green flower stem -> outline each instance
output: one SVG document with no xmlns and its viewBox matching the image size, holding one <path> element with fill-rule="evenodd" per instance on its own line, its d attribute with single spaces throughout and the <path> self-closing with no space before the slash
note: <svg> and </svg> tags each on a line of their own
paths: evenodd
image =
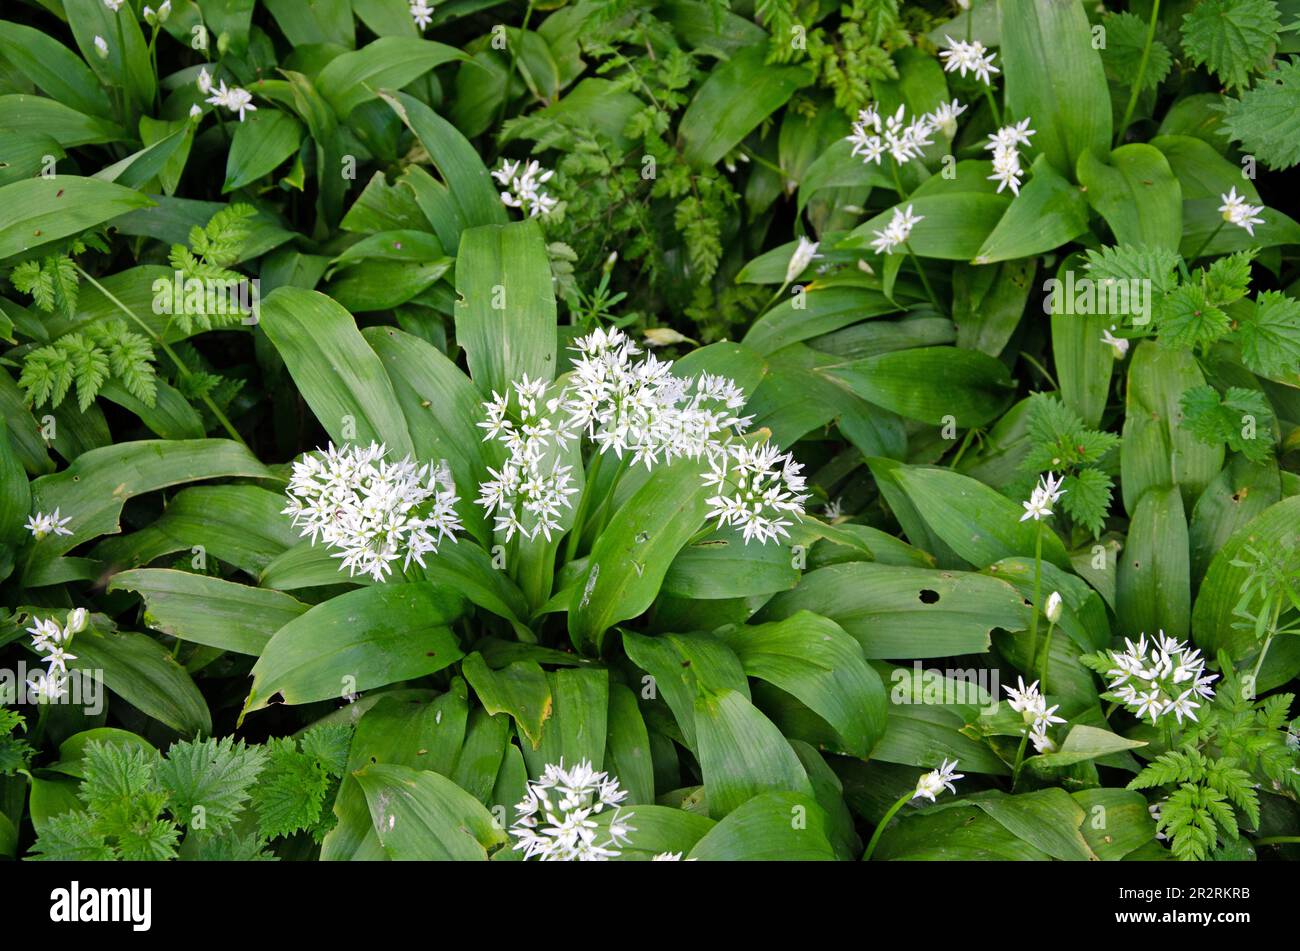
<svg viewBox="0 0 1300 951">
<path fill-rule="evenodd" d="M 1002 123 L 1001 112 L 992 93 L 991 86 L 984 84 L 983 91 L 984 95 L 991 109 L 994 118 L 995 126 L 1001 127 Z"/>
<path fill-rule="evenodd" d="M 1012 792 L 1016 788 L 1023 763 L 1028 741 L 1030 728 L 1030 724 L 1025 724 L 1023 728 L 1022 737 L 1017 752 L 1013 767 L 1012 782 Z"/>
<path fill-rule="evenodd" d="M 913 798 L 913 793 L 909 792 L 900 797 L 890 808 L 876 827 L 862 858 L 864 862 L 870 859 L 884 831 L 894 817 L 903 806 Z"/>
<path fill-rule="evenodd" d="M 925 272 L 917 256 L 910 246 L 910 243 L 905 242 L 904 246 L 920 278 L 922 284 L 930 300 L 936 309 L 942 313 L 943 309 L 938 300 L 929 282 Z"/>
<path fill-rule="evenodd" d="M 1032 671 L 1033 660 L 1037 656 L 1038 638 L 1038 620 L 1041 609 L 1041 561 L 1043 526 L 1041 520 L 1035 518 L 1035 552 L 1033 609 L 1030 632 L 1031 639 L 1029 665 Z"/>
<path fill-rule="evenodd" d="M 1134 80 L 1123 118 L 1114 142 L 1116 147 L 1122 144 L 1124 136 L 1131 121 L 1136 104 L 1142 88 L 1152 46 L 1160 8 L 1160 0 L 1153 0 L 1145 41 L 1136 76 Z"/>
<path fill-rule="evenodd" d="M 192 378 L 191 372 L 175 352 L 158 333 L 79 265 L 74 262 L 74 266 L 81 277 L 98 290 L 107 299 L 136 323 L 168 356 L 173 362 L 181 376 L 188 380 Z M 209 395 L 205 393 L 200 397 L 231 438 L 248 450 L 248 445 L 226 416 L 215 404 Z"/>
<path fill-rule="evenodd" d="M 908 196 L 901 182 L 900 168 L 898 162 L 891 157 L 890 166 L 897 194 L 899 198 L 900 202 Z"/>
<path fill-rule="evenodd" d="M 1051 645 L 1055 627 L 1055 623 L 1049 620 L 1049 627 L 1046 635 L 1040 663 L 1039 682 L 1040 680 L 1040 691 L 1045 697 L 1047 693 L 1047 678 L 1049 663 Z"/>
<path fill-rule="evenodd" d="M 1283 835 L 1281 836 L 1273 836 L 1260 838 L 1253 840 L 1253 844 L 1257 846 L 1266 845 L 1300 844 L 1300 836 L 1291 836 Z"/>
<path fill-rule="evenodd" d="M 1203 255 L 1205 251 L 1226 224 L 1226 220 L 1221 220 L 1217 227 L 1211 233 L 1192 256 L 1188 258 L 1188 262 L 1193 262 Z"/>
<path fill-rule="evenodd" d="M 565 562 L 573 561 L 576 556 L 596 485 L 604 454 L 597 449 L 585 473 L 585 482 L 581 498 L 565 545 Z"/>
<path fill-rule="evenodd" d="M 514 74 L 518 64 L 519 50 L 523 42 L 523 34 L 527 30 L 534 8 L 533 0 L 529 1 L 520 29 L 520 37 L 517 43 L 511 44 L 511 56 L 507 73 L 503 86 L 503 96 L 496 124 L 499 128 L 504 121 L 509 103 L 509 93 Z"/>
</svg>

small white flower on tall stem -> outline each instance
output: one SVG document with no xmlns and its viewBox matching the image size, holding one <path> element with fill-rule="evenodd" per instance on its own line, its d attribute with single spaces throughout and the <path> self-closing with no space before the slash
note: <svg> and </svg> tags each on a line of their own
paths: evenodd
<svg viewBox="0 0 1300 951">
<path fill-rule="evenodd" d="M 26 530 L 30 532 L 35 540 L 39 541 L 51 534 L 58 536 L 70 536 L 74 533 L 66 527 L 71 521 L 71 517 L 60 517 L 60 511 L 58 507 L 52 513 L 48 514 L 38 512 L 29 517 L 25 525 Z"/>
<path fill-rule="evenodd" d="M 1056 477 L 1052 472 L 1041 476 L 1038 484 L 1033 491 L 1029 500 L 1022 502 L 1025 512 L 1021 517 L 1020 522 L 1032 518 L 1037 521 L 1053 516 L 1052 506 L 1066 491 L 1060 488 L 1064 477 Z"/>
<path fill-rule="evenodd" d="M 1265 223 L 1264 219 L 1256 216 L 1264 210 L 1264 206 L 1254 206 L 1247 203 L 1244 196 L 1238 196 L 1234 185 L 1229 192 L 1221 195 L 1224 202 L 1218 209 L 1221 213 L 1224 221 L 1242 228 L 1253 237 L 1253 227 L 1257 224 Z"/>
<path fill-rule="evenodd" d="M 938 769 L 923 774 L 919 779 L 911 798 L 925 798 L 935 802 L 937 795 L 943 792 L 945 788 L 955 794 L 956 790 L 954 782 L 964 778 L 964 774 L 954 773 L 959 761 L 955 760 L 950 762 L 945 758 Z"/>
<path fill-rule="evenodd" d="M 238 114 L 240 121 L 244 121 L 246 112 L 256 111 L 257 107 L 252 104 L 252 95 L 245 89 L 238 87 L 227 87 L 223 79 L 211 97 L 206 100 L 209 104 L 216 106 L 223 106 L 230 111 Z"/>
<path fill-rule="evenodd" d="M 995 53 L 988 50 L 980 41 L 958 41 L 949 36 L 944 36 L 949 49 L 939 51 L 946 72 L 960 71 L 960 75 L 964 77 L 970 71 L 985 85 L 991 85 L 991 75 L 1001 71 L 993 64 Z"/>
<path fill-rule="evenodd" d="M 410 0 L 409 5 L 409 12 L 417 28 L 423 30 L 427 28 L 432 21 L 434 11 L 432 7 L 428 4 L 427 0 Z"/>
<path fill-rule="evenodd" d="M 525 164 L 521 161 L 503 160 L 501 167 L 490 173 L 504 189 L 500 194 L 502 202 L 509 207 L 518 208 L 532 217 L 548 214 L 559 203 L 540 187 L 553 177 L 554 171 L 543 169 L 536 160 Z"/>
<path fill-rule="evenodd" d="M 711 460 L 711 471 L 704 477 L 704 484 L 718 487 L 718 494 L 706 501 L 712 507 L 705 517 L 718 519 L 718 527 L 730 525 L 741 529 L 745 543 L 756 537 L 761 544 L 788 535 L 788 528 L 794 524 L 788 516 L 801 517 L 807 497 L 804 478 L 800 474 L 802 467 L 789 452 L 782 453 L 774 444 L 765 443 L 752 447 L 737 443 L 730 446 L 729 451 Z"/>
<path fill-rule="evenodd" d="M 884 230 L 874 231 L 875 237 L 871 243 L 874 251 L 882 255 L 890 253 L 907 242 L 915 225 L 924 219 L 924 216 L 913 215 L 913 205 L 909 204 L 906 209 L 894 208 L 891 220 Z"/>
</svg>

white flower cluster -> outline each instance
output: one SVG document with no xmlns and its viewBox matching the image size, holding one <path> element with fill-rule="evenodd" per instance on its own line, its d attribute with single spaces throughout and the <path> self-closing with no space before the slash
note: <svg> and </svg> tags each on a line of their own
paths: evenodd
<svg viewBox="0 0 1300 951">
<path fill-rule="evenodd" d="M 1029 129 L 1030 118 L 1027 118 L 1018 123 L 1002 127 L 990 136 L 985 148 L 993 152 L 993 174 L 987 178 L 998 182 L 998 193 L 1007 187 L 1017 196 L 1023 171 L 1021 167 L 1018 146 L 1029 145 L 1029 137 L 1035 134 L 1035 130 Z"/>
<path fill-rule="evenodd" d="M 425 553 L 436 553 L 440 539 L 451 538 L 463 527 L 455 508 L 459 500 L 447 467 L 418 466 L 408 457 L 393 464 L 383 459 L 387 449 L 381 444 L 335 448 L 331 442 L 326 450 L 310 453 L 294 464 L 287 492 L 289 503 L 282 513 L 292 516 L 294 525 L 315 544 L 317 537 L 334 549 L 351 576 L 361 572 L 380 582 L 392 571 L 391 563 L 404 557 L 404 570 L 413 560 L 423 567 Z"/>
<path fill-rule="evenodd" d="M 74 636 L 86 628 L 90 619 L 85 608 L 77 608 L 68 612 L 65 623 L 61 625 L 51 618 L 34 619 L 34 626 L 26 630 L 32 637 L 32 647 L 42 655 L 42 661 L 48 665 L 46 670 L 35 673 L 28 680 L 28 685 L 38 701 L 52 701 L 64 695 L 67 690 L 68 675 L 67 662 L 77 657 L 68 650 Z"/>
<path fill-rule="evenodd" d="M 1001 71 L 993 64 L 995 53 L 990 51 L 979 41 L 956 41 L 950 36 L 944 36 L 949 49 L 939 51 L 946 72 L 960 71 L 960 75 L 964 77 L 969 72 L 973 72 L 976 77 L 986 85 L 991 85 L 991 75 Z"/>
<path fill-rule="evenodd" d="M 1253 237 L 1253 225 L 1265 223 L 1264 219 L 1256 216 L 1263 211 L 1265 206 L 1254 206 L 1247 203 L 1244 196 L 1237 196 L 1234 185 L 1229 192 L 1221 195 L 1224 204 L 1218 208 L 1222 215 L 1223 220 L 1244 229 Z"/>
<path fill-rule="evenodd" d="M 500 168 L 490 173 L 504 189 L 500 194 L 502 202 L 509 207 L 519 208 L 531 217 L 547 214 L 555 208 L 558 202 L 540 187 L 553 176 L 554 170 L 544 170 L 536 160 L 525 164 L 521 161 L 503 160 Z"/>
<path fill-rule="evenodd" d="M 711 507 L 706 517 L 719 519 L 718 526 L 729 525 L 741 529 L 746 543 L 755 537 L 761 544 L 787 534 L 793 523 L 787 516 L 802 514 L 807 496 L 801 464 L 795 462 L 791 453 L 783 453 L 768 442 L 753 447 L 736 442 L 710 460 L 711 471 L 705 476 L 705 485 L 717 487 L 719 493 L 706 500 Z"/>
<path fill-rule="evenodd" d="M 1210 685 L 1217 675 L 1205 673 L 1205 661 L 1198 650 L 1189 650 L 1189 645 L 1160 631 L 1150 642 L 1142 634 L 1136 644 L 1126 638 L 1127 649 L 1122 652 L 1108 651 L 1112 667 L 1104 674 L 1111 679 L 1106 697 L 1118 702 L 1139 718 L 1150 716 L 1153 725 L 1172 712 L 1181 725 L 1184 717 L 1194 720 L 1201 701 L 1211 699 L 1215 692 Z"/>
<path fill-rule="evenodd" d="M 941 105 L 935 112 L 915 116 L 910 123 L 904 124 L 905 106 L 901 104 L 894 114 L 882 120 L 874 103 L 859 111 L 858 118 L 853 124 L 847 140 L 853 144 L 851 155 L 862 155 L 863 161 L 880 165 L 884 154 L 888 153 L 899 166 L 922 155 L 924 148 L 932 144 L 934 132 L 943 127 L 946 135 L 950 127 L 955 132 L 955 118 L 966 109 L 956 100 Z"/>
<path fill-rule="evenodd" d="M 25 527 L 32 535 L 35 540 L 39 541 L 51 534 L 69 536 L 73 534 L 66 526 L 70 523 L 71 517 L 60 517 L 59 507 L 50 514 L 38 512 L 27 520 Z"/>
<path fill-rule="evenodd" d="M 567 770 L 562 761 L 547 765 L 540 779 L 530 781 L 524 798 L 515 806 L 518 816 L 511 830 L 517 840 L 513 849 L 523 850 L 525 859 L 536 858 L 542 861 L 606 861 L 620 854 L 620 848 L 628 843 L 630 833 L 636 830 L 627 824 L 633 813 L 622 813 L 620 806 L 627 796 L 617 779 L 597 770 L 586 760 Z M 607 809 L 614 810 L 602 838 L 600 824 L 593 818 Z"/>
<path fill-rule="evenodd" d="M 488 467 L 492 479 L 482 482 L 477 503 L 495 518 L 495 531 L 505 531 L 508 542 L 516 532 L 529 539 L 535 538 L 540 531 L 549 542 L 553 531 L 558 529 L 561 509 L 570 507 L 569 496 L 578 491 L 572 484 L 572 466 L 561 465 L 551 449 L 566 446 L 573 434 L 551 421 L 559 405 L 559 397 L 545 401 L 550 384 L 543 380 L 530 381 L 526 376 L 513 384 L 514 419 L 511 418 L 512 390 L 493 394 L 493 400 L 483 403 L 488 418 L 477 425 L 486 430 L 485 441 L 496 440 L 506 447 L 510 455 L 499 470 Z M 524 524 L 523 515 L 531 516 L 529 525 Z"/>
<path fill-rule="evenodd" d="M 1051 473 L 1040 475 L 1039 483 L 1032 492 L 1029 500 L 1022 502 L 1025 512 L 1020 519 L 1021 523 L 1030 518 L 1039 521 L 1053 515 L 1052 505 L 1066 492 L 1060 488 L 1064 477 L 1057 477 Z"/>
<path fill-rule="evenodd" d="M 803 482 L 793 458 L 766 443 L 748 449 L 736 442 L 753 418 L 739 415 L 746 397 L 730 378 L 704 373 L 690 378 L 672 374 L 673 363 L 643 352 L 623 331 L 598 329 L 574 342 L 575 365 L 565 385 L 548 398 L 549 383 L 524 379 L 486 403 L 485 439 L 502 442 L 510 456 L 500 470 L 488 469 L 493 478 L 481 485 L 478 503 L 496 516 L 496 529 L 533 538 L 540 530 L 549 541 L 562 509 L 570 507 L 571 467 L 559 465 L 554 449 L 567 447 L 569 440 L 585 436 L 604 454 L 630 455 L 632 464 L 648 468 L 680 458 L 709 459 L 713 470 L 703 482 L 718 489 L 710 516 L 745 529 L 745 538 L 773 539 L 791 524 L 787 516 L 803 514 Z M 729 479 L 736 486 L 736 497 L 724 497 Z"/>
<path fill-rule="evenodd" d="M 924 216 L 913 215 L 913 207 L 910 203 L 906 209 L 895 208 L 890 222 L 884 230 L 875 230 L 871 244 L 876 253 L 882 255 L 891 253 L 898 247 L 907 243 L 914 225 L 924 220 Z"/>
<path fill-rule="evenodd" d="M 434 10 L 426 0 L 409 0 L 409 12 L 417 28 L 422 31 L 427 28 L 432 21 Z"/>
<path fill-rule="evenodd" d="M 1048 735 L 1048 730 L 1055 724 L 1066 722 L 1064 718 L 1054 715 L 1060 705 L 1046 706 L 1046 699 L 1039 691 L 1037 680 L 1026 687 L 1022 677 L 1018 677 L 1018 689 L 1004 686 L 1009 696 L 1008 705 L 1011 709 L 1022 714 L 1023 721 L 1029 726 L 1029 737 L 1036 751 L 1040 753 L 1056 751 L 1055 745 Z"/>
<path fill-rule="evenodd" d="M 214 91 L 212 78 L 205 66 L 200 72 L 196 84 L 203 95 L 212 94 L 205 101 L 214 106 L 226 108 L 230 111 L 239 115 L 240 122 L 244 121 L 246 112 L 256 111 L 257 107 L 252 104 L 252 95 L 245 89 L 238 87 L 227 87 L 223 79 Z"/>
<path fill-rule="evenodd" d="M 748 426 L 753 418 L 736 415 L 746 402 L 743 392 L 728 378 L 705 373 L 691 379 L 672 375 L 672 361 L 660 361 L 653 353 L 642 356 L 642 351 L 619 329 L 598 330 L 575 341 L 574 350 L 579 354 L 561 404 L 568 414 L 564 426 L 571 432 L 585 432 L 603 453 L 612 450 L 620 459 L 625 451 L 633 454 L 633 462 L 650 468 L 663 457 L 668 462 L 680 457 L 698 458 L 716 452 Z"/>
<path fill-rule="evenodd" d="M 940 768 L 924 774 L 920 776 L 911 799 L 926 798 L 933 802 L 937 796 L 947 789 L 955 794 L 956 789 L 953 783 L 957 780 L 964 779 L 964 774 L 954 773 L 959 761 L 955 760 L 950 762 L 945 758 L 942 762 Z"/>
</svg>

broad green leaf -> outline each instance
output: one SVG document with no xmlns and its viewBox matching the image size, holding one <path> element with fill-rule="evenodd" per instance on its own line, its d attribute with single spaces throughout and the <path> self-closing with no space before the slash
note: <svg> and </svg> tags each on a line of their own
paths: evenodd
<svg viewBox="0 0 1300 951">
<path fill-rule="evenodd" d="M 283 358 L 307 404 L 336 444 L 382 442 L 397 460 L 414 452 L 404 417 L 382 363 L 361 336 L 350 313 L 324 294 L 292 287 L 280 287 L 262 301 L 260 325 Z"/>
<path fill-rule="evenodd" d="M 1117 590 L 1117 618 L 1121 630 L 1137 633 L 1163 630 L 1167 636 L 1185 639 L 1190 627 L 1191 592 L 1188 554 L 1189 544 L 1182 500 L 1177 488 L 1155 486 L 1144 493 L 1134 509 L 1124 549 L 1118 557 Z"/>
<path fill-rule="evenodd" d="M 26 538 L 25 523 L 31 512 L 31 494 L 28 478 L 10 435 L 8 421 L 0 416 L 0 542 L 14 546 Z"/>
<path fill-rule="evenodd" d="M 308 605 L 280 592 L 256 588 L 204 575 L 169 569 L 139 569 L 119 573 L 111 579 L 108 590 L 126 590 L 138 592 L 145 601 L 144 623 L 157 630 L 185 640 L 256 657 L 260 655 L 273 634 L 286 624 L 307 611 Z"/>
<path fill-rule="evenodd" d="M 540 744 L 536 748 L 526 743 L 522 750 L 531 777 L 541 776 L 547 764 L 563 762 L 571 766 L 586 761 L 596 769 L 603 769 L 607 738 L 607 723 L 609 708 L 609 672 L 604 669 L 592 668 L 565 669 L 546 673 L 553 702 L 550 715 L 543 724 Z"/>
<path fill-rule="evenodd" d="M 1081 259 L 1077 256 L 1067 256 L 1061 263 L 1054 278 L 1043 289 L 1048 292 L 1046 306 L 1050 308 L 1052 350 L 1062 401 L 1090 427 L 1099 427 L 1108 398 L 1115 357 L 1114 349 L 1103 341 L 1102 336 L 1110 327 L 1121 323 L 1125 315 L 1104 313 L 1075 313 L 1073 302 L 1069 300 L 1069 275 L 1081 273 Z"/>
<path fill-rule="evenodd" d="M 794 696 L 825 719 L 839 735 L 844 753 L 866 758 L 884 730 L 886 714 L 885 690 L 878 673 L 865 662 L 860 645 L 833 621 L 805 610 L 775 623 L 735 627 L 720 635 L 743 663 L 746 675 L 769 682 Z"/>
<path fill-rule="evenodd" d="M 128 136 L 120 126 L 106 120 L 77 111 L 54 99 L 38 96 L 17 94 L 13 95 L 0 95 L 0 112 L 8 127 L 18 129 L 26 133 L 47 135 L 65 149 L 83 145 L 102 144 L 130 140 Z"/>
<path fill-rule="evenodd" d="M 901 308 L 879 291 L 851 286 L 811 287 L 797 304 L 794 300 L 781 302 L 769 310 L 751 325 L 743 340 L 744 345 L 764 355 L 768 355 L 789 345 L 841 329 L 869 318 L 897 312 Z"/>
<path fill-rule="evenodd" d="M 946 469 L 901 465 L 893 470 L 893 476 L 934 533 L 963 558 L 979 569 L 1014 555 L 1034 557 L 1039 526 L 1032 520 L 1021 520 L 1025 513 L 1023 507 L 977 480 Z M 1068 567 L 1068 557 L 1058 535 L 1047 526 L 1042 526 L 1042 557 L 1060 567 Z"/>
<path fill-rule="evenodd" d="M 900 206 L 911 207 L 914 215 L 922 218 L 911 231 L 907 245 L 918 257 L 965 261 L 975 258 L 1011 204 L 1011 199 L 1004 195 L 975 191 L 962 191 L 914 197 Z M 875 233 L 887 228 L 893 216 L 894 209 L 889 209 L 857 227 L 837 246 L 842 249 L 870 249 Z"/>
<path fill-rule="evenodd" d="M 1029 612 L 1017 590 L 1005 582 L 973 573 L 919 569 L 861 562 L 828 566 L 806 574 L 795 590 L 777 594 L 756 618 L 760 621 L 783 620 L 805 609 L 830 618 L 859 641 L 867 658 L 912 658 L 983 652 L 988 649 L 990 632 L 997 627 L 1014 632 L 1028 628 Z"/>
<path fill-rule="evenodd" d="M 1090 760 L 1147 745 L 1142 741 L 1126 739 L 1110 731 L 1084 725 L 1074 725 L 1058 751 L 1032 756 L 1026 762 L 1036 769 L 1044 770 L 1062 767 Z"/>
<path fill-rule="evenodd" d="M 317 81 L 322 93 L 341 118 L 346 118 L 356 106 L 375 97 L 380 89 L 401 89 L 429 71 L 446 62 L 467 59 L 466 55 L 456 48 L 428 40 L 398 36 L 387 36 L 375 40 L 361 49 L 335 57 L 320 73 Z"/>
<path fill-rule="evenodd" d="M 91 538 L 120 531 L 119 520 L 124 503 L 130 498 L 176 484 L 218 477 L 270 478 L 270 473 L 242 446 L 226 439 L 175 441 L 154 440 L 119 443 L 79 455 L 67 469 L 32 482 L 33 505 L 38 512 L 59 509 L 62 516 L 71 517 L 69 536 L 51 535 L 36 544 L 27 567 L 24 583 L 36 586 L 54 568 L 57 557 Z"/>
<path fill-rule="evenodd" d="M 1233 628 L 1240 621 L 1233 613 L 1241 597 L 1241 587 L 1247 578 L 1249 569 L 1231 564 L 1242 559 L 1246 545 L 1260 552 L 1274 551 L 1287 542 L 1294 543 L 1297 525 L 1300 521 L 1300 496 L 1292 495 L 1270 506 L 1233 534 L 1214 556 L 1197 593 L 1192 619 L 1192 628 L 1195 642 L 1209 657 L 1226 650 L 1235 658 L 1248 656 L 1257 646 L 1253 630 Z M 1257 687 L 1261 692 L 1279 684 L 1268 684 L 1262 675 Z"/>
<path fill-rule="evenodd" d="M 1061 174 L 1072 174 L 1083 151 L 1108 152 L 1113 129 L 1111 99 L 1099 50 L 1094 47 L 1091 27 L 1082 4 L 1060 0 L 997 0 L 1001 16 L 1000 61 L 1005 77 L 1005 95 L 1007 116 L 1017 119 L 1029 118 L 1036 133 L 1032 145 L 1046 156 Z"/>
<path fill-rule="evenodd" d="M 211 560 L 235 566 L 255 578 L 276 558 L 298 544 L 298 531 L 282 512 L 285 502 L 282 494 L 250 485 L 191 486 L 174 495 L 159 518 L 133 534 L 105 539 L 91 553 L 112 568 L 135 567 L 174 552 L 185 552 L 192 555 L 191 566 L 197 569 L 207 568 Z M 337 573 L 336 559 L 332 566 Z"/>
<path fill-rule="evenodd" d="M 909 418 L 943 426 L 951 416 L 959 429 L 980 426 L 996 419 L 1012 400 L 1013 384 L 1005 365 L 984 353 L 950 347 L 926 347 L 887 353 L 824 370 L 825 374 L 844 383 L 848 388 L 870 402 Z"/>
<path fill-rule="evenodd" d="M 459 861 L 487 860 L 490 853 L 506 845 L 509 838 L 481 803 L 444 776 L 430 771 L 419 771 L 400 765 L 377 764 L 367 766 L 355 774 L 369 804 L 374 826 L 384 849 L 394 860 Z"/>
<path fill-rule="evenodd" d="M 127 212 L 154 204 L 147 196 L 128 188 L 100 180 L 69 175 L 44 176 L 16 182 L 0 187 L 0 258 L 6 258 L 56 240 L 80 233 Z M 6 115 L 3 100 L 0 96 L 0 116 Z"/>
<path fill-rule="evenodd" d="M 440 671 L 461 658 L 462 652 L 449 626 L 461 613 L 462 601 L 454 591 L 424 583 L 400 583 L 373 586 L 349 592 L 317 605 L 276 632 L 252 669 L 253 682 L 241 716 L 266 707 L 277 694 L 284 703 L 295 704 L 331 699 Z"/>
<path fill-rule="evenodd" d="M 495 464 L 494 447 L 483 441 L 483 431 L 474 424 L 482 414 L 482 394 L 456 365 L 447 356 L 425 341 L 392 327 L 368 327 L 362 334 L 383 363 L 404 414 L 417 457 L 421 459 L 446 460 L 462 499 L 473 498 L 489 464 Z M 472 535 L 486 543 L 491 535 L 480 506 L 461 506 L 461 517 Z"/>
<path fill-rule="evenodd" d="M 647 481 L 616 513 L 600 535 L 575 588 L 568 614 L 568 629 L 574 645 L 601 644 L 607 630 L 620 621 L 638 616 L 652 604 L 673 560 L 699 528 L 709 508 L 706 498 L 713 492 L 701 482 L 705 462 L 683 458 L 654 470 Z"/>
<path fill-rule="evenodd" d="M 1148 804 L 1144 796 L 1134 791 L 1110 788 L 1080 790 L 1071 795 L 1088 816 L 1079 828 L 1092 851 L 1103 861 L 1114 861 L 1122 859 L 1142 846 L 1154 844 L 1155 824 L 1148 810 Z M 1105 816 L 1105 826 L 1099 829 L 1093 819 L 1097 816 Z"/>
<path fill-rule="evenodd" d="M 1159 150 L 1145 143 L 1133 143 L 1114 150 L 1106 162 L 1089 150 L 1078 157 L 1077 179 L 1085 189 L 1088 202 L 1107 222 L 1118 244 L 1144 245 L 1177 251 L 1182 235 L 1182 189 L 1168 162 Z"/>
<path fill-rule="evenodd" d="M 355 773 L 371 764 L 393 764 L 417 770 L 429 770 L 449 777 L 461 751 L 466 732 L 468 705 L 463 681 L 454 680 L 450 691 L 434 697 L 430 693 L 410 694 L 405 691 L 380 696 L 374 705 L 361 714 L 351 741 L 346 773 L 341 782 L 333 811 L 340 821 L 323 839 L 320 856 L 322 861 L 353 860 L 384 857 L 365 797 Z"/>
<path fill-rule="evenodd" d="M 812 789 L 803 766 L 780 730 L 741 693 L 725 689 L 718 691 L 701 691 L 695 699 L 695 723 L 698 754 L 710 815 L 716 818 L 722 818 L 750 799 L 765 792 L 787 792 L 811 794 Z"/>
<path fill-rule="evenodd" d="M 622 787 L 628 792 L 627 804 L 654 803 L 655 791 L 653 764 L 648 733 L 634 693 L 624 684 L 611 683 L 609 691 L 608 734 L 605 755 L 605 768 L 618 778 Z"/>
<path fill-rule="evenodd" d="M 532 380 L 551 380 L 556 374 L 556 305 L 543 233 L 534 221 L 471 228 L 462 235 L 457 257 L 456 286 L 458 297 L 455 322 L 457 341 L 465 350 L 472 380 L 484 394 L 506 393 L 511 384 L 526 376 Z"/>
<path fill-rule="evenodd" d="M 400 92 L 379 94 L 417 137 L 428 153 L 439 173 L 459 214 L 463 228 L 505 223 L 507 217 L 498 192 L 481 158 L 473 147 L 457 129 L 419 100 Z M 444 246 L 449 247 L 454 243 L 444 239 Z"/>
<path fill-rule="evenodd" d="M 829 841 L 828 822 L 824 812 L 807 792 L 766 792 L 753 797 L 732 811 L 704 835 L 686 857 L 691 860 L 710 861 L 830 861 L 835 857 Z"/>
<path fill-rule="evenodd" d="M 553 712 L 554 702 L 547 675 L 537 663 L 529 661 L 518 661 L 498 670 L 490 669 L 479 652 L 467 656 L 462 664 L 461 672 L 477 695 L 481 704 L 491 714 L 505 713 L 511 716 L 520 732 L 534 748 L 540 746 L 543 730 Z"/>
<path fill-rule="evenodd" d="M 211 715 L 206 701 L 186 671 L 160 643 L 143 634 L 125 631 L 101 633 L 89 629 L 76 636 L 74 643 L 76 658 L 68 667 L 88 672 L 101 671 L 105 686 L 137 709 L 185 736 L 211 734 L 212 728 Z"/>
<path fill-rule="evenodd" d="M 1052 166 L 1045 155 L 1040 155 L 1034 162 L 1028 179 L 973 258 L 973 264 L 983 265 L 1047 252 L 1063 245 L 1088 229 L 1088 205 L 1080 188 L 1072 184 Z"/>
<path fill-rule="evenodd" d="M 1178 485 L 1184 494 L 1184 504 L 1191 504 L 1223 466 L 1223 445 L 1211 446 L 1203 443 L 1181 425 L 1182 413 L 1180 402 L 1184 391 L 1206 383 L 1203 374 L 1191 352 L 1164 348 L 1151 341 L 1143 341 L 1133 350 L 1128 369 L 1128 387 L 1121 448 L 1121 482 L 1125 509 L 1132 515 L 1141 496 L 1152 486 Z"/>
<path fill-rule="evenodd" d="M 1193 585 L 1200 581 L 1214 557 L 1237 531 L 1281 498 L 1281 479 L 1276 459 L 1260 466 L 1241 455 L 1233 455 L 1226 466 L 1209 484 L 1196 502 L 1190 518 L 1189 535 Z"/>
<path fill-rule="evenodd" d="M 95 75 L 82 59 L 45 32 L 16 23 L 0 21 L 0 54 L 51 98 L 84 114 L 107 118 L 111 117 L 112 111 L 108 98 Z"/>
<path fill-rule="evenodd" d="M 266 108 L 250 115 L 234 131 L 227 161 L 225 182 L 222 188 L 224 194 L 247 186 L 273 171 L 298 151 L 304 130 L 300 122 L 285 112 Z"/>
<path fill-rule="evenodd" d="M 757 44 L 745 48 L 711 71 L 681 118 L 678 128 L 686 160 L 699 165 L 714 165 L 734 148 L 766 118 L 786 103 L 796 90 L 808 84 L 812 78 L 803 67 L 768 64 L 764 44 Z"/>
<path fill-rule="evenodd" d="M 722 529 L 684 548 L 672 562 L 663 581 L 661 592 L 696 599 L 712 599 L 746 597 L 772 593 L 794 587 L 799 577 L 799 571 L 793 566 L 791 552 L 783 545 L 746 544 L 738 530 Z"/>
<path fill-rule="evenodd" d="M 673 634 L 647 636 L 626 629 L 622 634 L 623 645 L 629 659 L 638 667 L 651 675 L 656 693 L 660 694 L 671 710 L 687 746 L 692 749 L 696 748 L 695 704 L 697 696 L 706 691 L 730 690 L 748 697 L 748 683 L 742 663 L 724 642 L 708 634 Z"/>
</svg>

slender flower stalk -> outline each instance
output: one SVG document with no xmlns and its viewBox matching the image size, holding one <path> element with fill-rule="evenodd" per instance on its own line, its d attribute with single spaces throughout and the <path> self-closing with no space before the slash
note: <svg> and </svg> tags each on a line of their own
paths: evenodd
<svg viewBox="0 0 1300 951">
<path fill-rule="evenodd" d="M 958 764 L 957 760 L 949 761 L 945 758 L 939 768 L 923 774 L 919 779 L 914 790 L 901 796 L 890 808 L 876 827 L 861 861 L 868 861 L 874 852 L 883 833 L 899 810 L 909 801 L 919 798 L 929 799 L 932 803 L 946 789 L 956 794 L 955 780 L 964 779 L 964 774 L 954 773 Z"/>
</svg>

